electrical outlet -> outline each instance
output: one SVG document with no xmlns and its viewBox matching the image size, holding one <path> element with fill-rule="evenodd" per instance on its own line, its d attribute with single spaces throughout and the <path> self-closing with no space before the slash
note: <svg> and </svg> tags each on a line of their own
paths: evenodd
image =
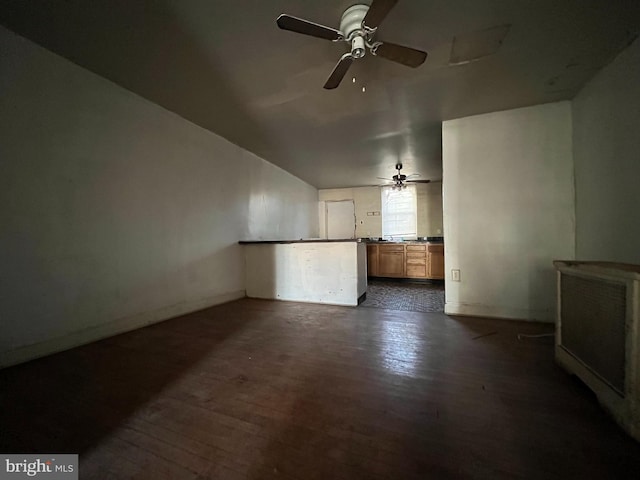
<svg viewBox="0 0 640 480">
<path fill-rule="evenodd" d="M 460 282 L 460 270 L 458 269 L 452 269 L 451 271 L 451 275 L 452 281 L 456 282 Z"/>
</svg>

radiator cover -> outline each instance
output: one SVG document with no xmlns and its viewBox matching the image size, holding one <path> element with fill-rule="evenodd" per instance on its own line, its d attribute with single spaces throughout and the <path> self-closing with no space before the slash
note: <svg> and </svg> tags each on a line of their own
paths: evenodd
<svg viewBox="0 0 640 480">
<path fill-rule="evenodd" d="M 564 273 L 561 278 L 561 307 L 562 319 L 561 330 L 562 346 L 614 388 L 624 396 L 625 378 L 625 334 L 626 312 L 626 284 L 622 282 L 614 282 L 578 276 Z"/>
<path fill-rule="evenodd" d="M 595 392 L 601 404 L 611 413 L 618 423 L 640 442 L 640 339 L 638 321 L 640 282 L 640 266 L 602 262 L 556 261 L 555 265 L 558 272 L 555 360 L 569 372 L 576 375 Z"/>
</svg>

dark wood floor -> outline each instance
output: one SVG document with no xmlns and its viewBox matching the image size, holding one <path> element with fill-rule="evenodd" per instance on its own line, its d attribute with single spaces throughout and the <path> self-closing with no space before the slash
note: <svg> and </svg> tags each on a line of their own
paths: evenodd
<svg viewBox="0 0 640 480">
<path fill-rule="evenodd" d="M 550 332 L 551 326 L 506 321 L 452 318 L 441 314 L 325 306 L 246 299 L 226 304 L 19 366 L 0 371 L 0 450 L 4 452 L 80 453 L 80 478 L 201 479 L 366 479 L 525 478 L 538 479 L 637 478 L 640 473 L 640 445 L 632 441 L 605 415 L 587 389 L 553 364 L 551 338 L 517 340 L 516 334 Z"/>
</svg>

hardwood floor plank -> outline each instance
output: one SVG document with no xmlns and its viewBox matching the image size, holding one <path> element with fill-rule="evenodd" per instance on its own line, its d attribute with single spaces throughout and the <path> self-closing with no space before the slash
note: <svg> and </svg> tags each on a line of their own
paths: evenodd
<svg viewBox="0 0 640 480">
<path fill-rule="evenodd" d="M 0 371 L 0 450 L 7 452 L 67 452 L 80 454 L 81 478 L 264 479 L 362 479 L 485 478 L 496 479 L 637 478 L 640 474 L 640 446 L 622 432 L 597 404 L 590 392 L 554 364 L 552 338 L 518 341 L 518 333 L 533 334 L 553 331 L 549 325 L 499 320 L 449 317 L 439 313 L 422 313 L 242 299 Z"/>
</svg>

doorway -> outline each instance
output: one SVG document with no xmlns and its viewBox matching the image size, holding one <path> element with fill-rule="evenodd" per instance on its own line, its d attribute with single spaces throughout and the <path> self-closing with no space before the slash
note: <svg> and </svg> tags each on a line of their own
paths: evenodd
<svg viewBox="0 0 640 480">
<path fill-rule="evenodd" d="M 355 204 L 353 200 L 343 200 L 341 201 L 326 201 L 326 227 L 327 239 L 348 239 L 355 238 L 356 230 Z"/>
</svg>

